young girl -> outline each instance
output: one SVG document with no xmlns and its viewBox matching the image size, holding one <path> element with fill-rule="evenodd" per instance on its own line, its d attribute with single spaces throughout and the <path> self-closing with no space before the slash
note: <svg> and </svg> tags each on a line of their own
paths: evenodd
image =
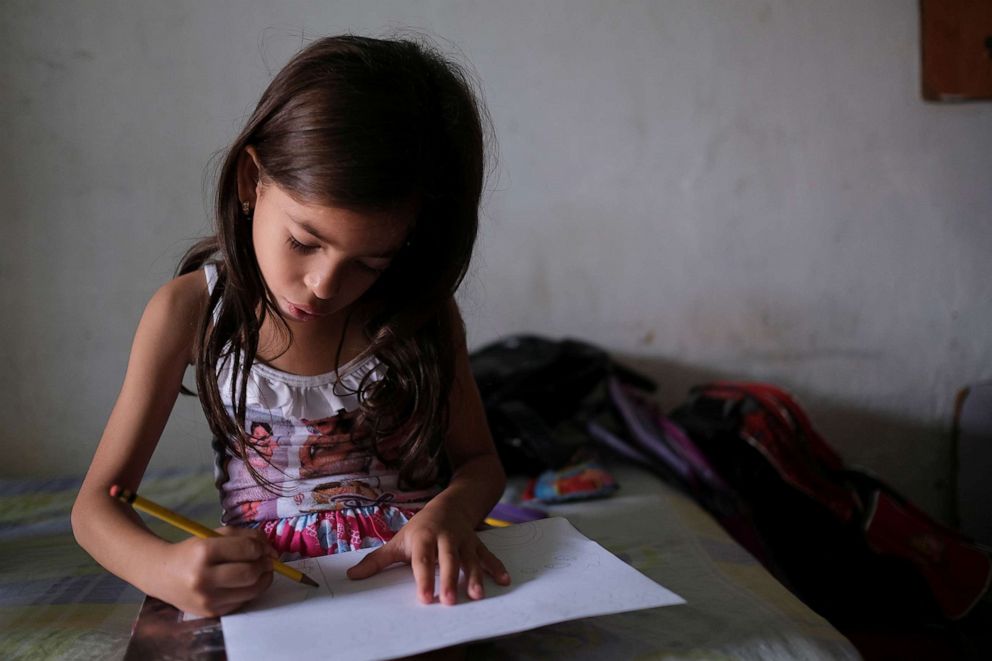
<svg viewBox="0 0 992 661">
<path fill-rule="evenodd" d="M 455 604 L 460 570 L 470 599 L 482 598 L 484 573 L 505 586 L 511 578 L 473 532 L 498 499 L 505 483 L 469 366 L 463 326 L 452 296 L 466 270 L 476 234 L 484 167 L 480 107 L 459 68 L 418 43 L 345 37 L 319 39 L 298 53 L 273 80 L 222 164 L 216 200 L 216 234 L 194 246 L 181 261 L 177 277 L 151 297 L 137 330 L 123 386 L 71 514 L 76 540 L 103 566 L 142 590 L 189 612 L 211 616 L 230 612 L 263 592 L 273 580 L 272 561 L 379 546 L 347 572 L 352 579 L 366 578 L 397 562 L 411 563 L 420 600 L 433 602 L 437 567 L 441 603 Z M 191 365 L 195 365 L 197 391 L 215 438 L 216 476 L 223 509 L 221 537 L 169 543 L 152 534 L 133 511 L 107 495 L 112 483 L 136 490 Z"/>
</svg>

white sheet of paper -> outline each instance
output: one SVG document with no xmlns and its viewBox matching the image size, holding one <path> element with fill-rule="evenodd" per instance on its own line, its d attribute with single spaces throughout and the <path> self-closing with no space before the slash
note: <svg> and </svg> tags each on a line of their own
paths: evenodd
<svg viewBox="0 0 992 661">
<path fill-rule="evenodd" d="M 418 601 L 412 571 L 408 565 L 397 565 L 373 577 L 358 581 L 349 580 L 344 572 L 371 549 L 290 563 L 321 584 L 318 589 L 301 585 L 277 575 L 267 593 L 238 613 L 221 618 L 228 660 L 238 661 L 312 658 L 316 651 L 352 661 L 394 658 L 484 638 L 504 635 L 572 619 L 684 603 L 682 598 L 649 579 L 577 531 L 564 518 L 556 517 L 480 532 L 479 537 L 503 562 L 513 578 L 510 587 L 500 587 L 487 578 L 484 599 L 473 601 L 466 598 L 462 584 L 458 605 L 423 604 Z"/>
</svg>

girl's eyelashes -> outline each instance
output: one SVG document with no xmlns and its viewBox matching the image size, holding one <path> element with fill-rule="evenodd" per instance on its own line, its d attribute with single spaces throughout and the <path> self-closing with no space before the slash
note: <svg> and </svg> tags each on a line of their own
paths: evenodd
<svg viewBox="0 0 992 661">
<path fill-rule="evenodd" d="M 385 266 L 381 267 L 368 264 L 364 262 L 358 262 L 358 264 L 362 269 L 374 274 L 379 275 L 385 271 L 387 267 Z"/>
<path fill-rule="evenodd" d="M 304 254 L 311 253 L 319 249 L 319 246 L 306 245 L 298 241 L 291 235 L 289 235 L 287 242 L 293 250 Z"/>
<path fill-rule="evenodd" d="M 304 254 L 310 254 L 320 249 L 320 246 L 307 245 L 300 242 L 293 236 L 289 235 L 287 239 L 287 243 L 292 250 Z M 368 272 L 376 275 L 380 275 L 388 268 L 388 264 L 381 266 L 375 265 L 360 261 L 357 261 L 356 264 L 362 269 Z"/>
</svg>

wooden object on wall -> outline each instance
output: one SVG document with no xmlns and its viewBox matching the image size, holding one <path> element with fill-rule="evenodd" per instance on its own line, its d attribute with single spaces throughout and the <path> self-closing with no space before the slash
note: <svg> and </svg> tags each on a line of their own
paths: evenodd
<svg viewBox="0 0 992 661">
<path fill-rule="evenodd" d="M 992 0 L 921 0 L 922 95 L 924 99 L 933 101 L 992 100 Z"/>
</svg>

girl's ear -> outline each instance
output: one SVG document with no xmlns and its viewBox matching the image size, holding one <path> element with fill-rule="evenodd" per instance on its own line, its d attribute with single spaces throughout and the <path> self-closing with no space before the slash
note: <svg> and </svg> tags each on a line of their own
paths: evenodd
<svg viewBox="0 0 992 661">
<path fill-rule="evenodd" d="M 261 171 L 258 161 L 257 153 L 252 145 L 248 145 L 241 153 L 238 164 L 238 191 L 239 199 L 242 203 L 247 202 L 254 208 L 260 179 Z"/>
</svg>

